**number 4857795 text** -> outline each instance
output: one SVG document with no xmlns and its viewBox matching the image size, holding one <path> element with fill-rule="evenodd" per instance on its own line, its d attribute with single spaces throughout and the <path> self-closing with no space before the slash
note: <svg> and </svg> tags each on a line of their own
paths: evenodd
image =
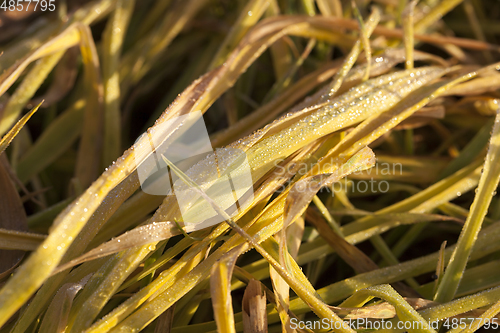
<svg viewBox="0 0 500 333">
<path fill-rule="evenodd" d="M 56 11 L 55 0 L 0 0 L 1 3 L 0 8 L 6 11 L 28 11 L 32 10 L 51 11 Z"/>
</svg>

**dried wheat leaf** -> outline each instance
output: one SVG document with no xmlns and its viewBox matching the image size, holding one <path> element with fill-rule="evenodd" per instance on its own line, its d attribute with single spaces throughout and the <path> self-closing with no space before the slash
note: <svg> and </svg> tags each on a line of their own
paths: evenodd
<svg viewBox="0 0 500 333">
<path fill-rule="evenodd" d="M 22 244 L 24 240 L 23 232 L 27 231 L 27 221 L 25 211 L 18 193 L 6 169 L 8 163 L 4 155 L 0 155 L 0 193 L 2 193 L 2 200 L 0 200 L 0 228 L 6 229 L 3 233 L 1 243 L 7 243 L 1 248 L 23 248 L 28 247 L 26 243 Z M 24 256 L 25 251 L 15 250 L 8 250 L 0 249 L 0 273 L 4 276 L 8 275 L 17 264 L 21 261 Z M 12 233 L 19 237 L 18 242 L 10 237 L 6 235 Z M 7 244 L 12 245 L 7 247 Z"/>
<path fill-rule="evenodd" d="M 243 331 L 246 333 L 266 333 L 267 331 L 266 297 L 262 292 L 260 282 L 251 279 L 246 289 L 243 298 Z"/>
<path fill-rule="evenodd" d="M 63 285 L 57 292 L 49 306 L 44 316 L 40 326 L 40 332 L 51 333 L 62 333 L 65 331 L 71 307 L 74 299 L 79 291 L 83 288 L 92 275 L 88 275 L 77 283 L 68 283 Z"/>
<path fill-rule="evenodd" d="M 309 209 L 306 217 L 307 221 L 312 223 L 318 231 L 321 236 L 325 239 L 328 244 L 334 248 L 336 253 L 358 273 L 366 272 L 378 269 L 378 266 L 365 254 L 353 245 L 349 243 L 343 238 L 332 230 L 318 213 L 313 210 Z"/>
</svg>

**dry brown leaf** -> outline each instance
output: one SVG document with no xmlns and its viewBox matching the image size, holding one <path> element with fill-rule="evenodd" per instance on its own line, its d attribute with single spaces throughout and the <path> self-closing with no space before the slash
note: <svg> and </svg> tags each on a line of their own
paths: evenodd
<svg viewBox="0 0 500 333">
<path fill-rule="evenodd" d="M 125 250 L 130 248 L 160 241 L 169 238 L 174 234 L 171 230 L 175 228 L 175 224 L 171 222 L 160 222 L 143 225 L 121 235 L 89 251 L 81 256 L 70 261 L 60 266 L 53 271 L 51 275 L 55 275 L 67 269 L 79 264 Z"/>
<path fill-rule="evenodd" d="M 175 304 L 167 310 L 161 315 L 160 315 L 156 321 L 156 325 L 155 328 L 154 333 L 170 333 L 172 328 L 173 320 L 174 316 Z"/>
<path fill-rule="evenodd" d="M 18 193 L 6 169 L 8 162 L 5 155 L 0 155 L 0 192 L 2 195 L 2 200 L 0 200 L 0 228 L 9 230 L 26 231 L 28 230 L 27 219 L 23 205 Z M 18 250 L 0 250 L 0 278 L 8 275 L 19 263 L 24 256 L 25 252 Z"/>
<path fill-rule="evenodd" d="M 244 333 L 267 333 L 267 323 L 266 300 L 265 294 L 262 293 L 261 285 L 259 281 L 255 280 L 251 280 L 246 289 L 243 298 L 242 304 L 243 312 L 242 310 L 243 318 L 243 329 Z"/>
<path fill-rule="evenodd" d="M 43 318 L 40 328 L 40 332 L 55 333 L 62 333 L 65 331 L 68 318 L 73 301 L 77 294 L 86 284 L 92 275 L 90 273 L 77 283 L 66 283 L 57 292 L 49 306 Z"/>
<path fill-rule="evenodd" d="M 306 217 L 308 222 L 312 223 L 317 230 L 319 234 L 336 252 L 345 262 L 355 270 L 358 274 L 374 270 L 380 268 L 371 259 L 355 246 L 349 243 L 343 238 L 335 233 L 333 229 L 329 226 L 319 213 L 314 209 L 308 208 Z"/>
</svg>

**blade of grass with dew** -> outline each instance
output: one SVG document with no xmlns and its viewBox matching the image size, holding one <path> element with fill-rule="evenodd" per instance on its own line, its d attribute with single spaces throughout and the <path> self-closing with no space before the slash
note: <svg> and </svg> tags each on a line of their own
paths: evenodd
<svg viewBox="0 0 500 333">
<path fill-rule="evenodd" d="M 361 289 L 380 284 L 395 282 L 409 277 L 421 275 L 426 272 L 430 272 L 434 270 L 436 261 L 439 255 L 439 251 L 434 253 L 417 259 L 410 260 L 400 264 L 361 274 L 319 289 L 318 293 L 325 302 L 330 303 L 342 300 L 349 296 L 354 292 Z M 478 245 L 474 250 L 472 256 L 476 259 L 498 250 L 500 245 L 496 244 L 500 238 L 500 224 L 497 224 L 482 231 Z M 290 301 L 290 308 L 294 313 L 298 315 L 309 311 L 308 306 L 299 298 Z M 482 299 L 490 303 L 482 304 L 474 304 L 464 301 L 463 304 L 467 304 L 466 308 L 456 309 L 463 312 L 495 302 L 499 298 Z M 280 320 L 274 310 L 268 313 L 268 322 L 273 323 Z M 446 260 L 451 256 L 454 246 L 445 250 Z M 429 322 L 436 319 L 425 314 L 425 309 L 421 316 Z M 235 317 L 237 327 L 240 320 L 240 314 L 236 314 Z M 397 327 L 394 323 L 393 327 Z"/>
<path fill-rule="evenodd" d="M 327 105 L 307 116 L 290 125 L 286 123 L 287 118 L 280 119 L 273 126 L 275 131 L 282 130 L 277 133 L 264 138 L 252 146 L 246 153 L 254 181 L 260 178 L 274 166 L 274 161 L 285 158 L 301 147 L 323 136 L 359 122 L 369 115 L 364 113 L 379 114 L 399 101 L 394 95 L 384 99 L 384 103 L 377 103 L 379 96 L 384 89 L 399 89 L 402 85 L 406 89 L 399 92 L 399 96 L 407 94 L 412 90 L 425 82 L 434 78 L 442 73 L 441 69 L 431 68 L 399 72 L 368 81 L 347 93 L 332 100 Z M 193 178 L 195 182 L 202 184 L 202 188 L 207 188 L 214 182 L 207 178 L 207 174 L 200 173 L 187 170 L 187 175 Z M 258 140 L 267 132 L 266 127 L 264 130 L 237 142 L 237 147 L 244 147 Z M 162 204 L 159 209 L 160 221 L 165 221 L 166 211 L 171 207 Z M 361 104 L 351 104 L 355 99 L 361 99 Z M 201 163 L 207 163 L 209 160 L 204 160 L 195 167 L 200 168 Z M 280 129 L 286 125 L 290 128 Z"/>
<path fill-rule="evenodd" d="M 104 104 L 104 128 L 103 151 L 103 165 L 107 166 L 119 156 L 121 151 L 121 126 L 120 101 L 120 82 L 118 70 L 124 36 L 125 36 L 133 9 L 134 9 L 135 0 L 120 0 L 115 7 L 106 27 L 103 38 L 103 65 L 102 72 L 103 76 Z"/>
<path fill-rule="evenodd" d="M 256 201 L 272 194 L 280 184 L 286 182 L 294 173 L 293 169 L 298 167 L 300 159 L 303 158 L 301 154 L 298 154 L 295 161 L 293 158 L 290 162 L 291 163 L 289 175 L 281 175 L 280 173 L 276 173 L 276 178 L 274 181 L 272 176 L 255 192 Z M 225 224 L 221 224 L 216 230 L 191 252 L 190 256 L 191 256 L 223 233 L 229 227 Z M 179 269 L 175 264 L 170 271 L 162 273 L 162 279 L 160 279 L 144 290 L 145 293 L 149 293 L 148 289 L 154 290 L 165 283 L 164 281 L 171 281 L 170 274 L 175 274 L 176 270 Z M 131 304 L 125 304 L 124 306 L 113 313 L 113 317 L 118 316 L 123 318 L 128 313 L 122 311 L 130 311 L 130 306 L 137 301 L 132 298 L 130 301 Z M 146 300 L 145 295 L 138 299 L 140 305 L 141 299 Z M 303 154 L 307 155 L 309 151 L 305 150 Z M 112 317 L 107 319 L 106 323 L 111 320 Z M 188 253 L 185 258 L 189 258 Z M 170 286 L 170 283 L 166 284 Z M 157 283 L 159 286 L 155 286 Z M 258 211 L 261 212 L 260 208 Z M 312 149 L 314 149 L 313 145 Z"/>
<path fill-rule="evenodd" d="M 48 56 L 55 52 L 59 52 L 78 44 L 80 40 L 79 34 L 74 25 L 71 25 L 61 33 L 44 44 L 26 56 L 17 63 L 8 68 L 0 77 L 0 95 L 6 92 L 19 77 L 30 63 L 45 56 Z"/>
<path fill-rule="evenodd" d="M 366 62 L 366 72 L 362 80 L 365 81 L 369 79 L 370 75 L 370 71 L 372 56 L 371 48 L 369 38 L 374 29 L 367 29 L 357 6 L 354 0 L 351 0 L 351 5 L 354 15 L 358 22 L 359 26 L 360 35 L 361 35 L 360 41 L 362 45 L 365 52 Z"/>
<path fill-rule="evenodd" d="M 403 24 L 404 36 L 403 40 L 405 51 L 405 68 L 410 69 L 414 67 L 414 30 L 414 11 L 418 0 L 411 0 L 404 9 L 402 13 L 402 20 Z"/>
<path fill-rule="evenodd" d="M 70 309 L 77 294 L 85 285 L 88 281 L 91 275 L 87 275 L 86 277 L 77 283 L 68 283 L 62 286 L 57 292 L 47 310 L 40 325 L 39 331 L 48 333 L 53 332 L 64 332 L 66 327 Z"/>
<path fill-rule="evenodd" d="M 334 173 L 325 177 L 320 174 L 321 178 L 315 177 L 303 178 L 292 186 L 286 199 L 284 214 L 284 227 L 285 227 L 292 223 L 296 218 L 304 213 L 313 198 L 321 187 L 327 186 L 356 171 L 371 168 L 375 163 L 375 156 L 372 150 L 366 147 L 359 151 L 345 164 L 344 164 Z"/>
<path fill-rule="evenodd" d="M 178 3 L 167 14 L 162 21 L 160 26 L 151 33 L 145 41 L 145 43 L 137 43 L 135 49 L 128 51 L 134 53 L 134 57 L 132 57 L 132 66 L 127 76 L 119 78 L 124 82 L 127 82 L 127 85 L 123 90 L 124 94 L 128 90 L 127 86 L 136 83 L 150 70 L 152 65 L 181 31 L 184 27 L 205 5 L 207 1 L 203 0 L 190 0 L 190 1 Z"/>
<path fill-rule="evenodd" d="M 384 284 L 378 286 L 366 288 L 358 291 L 340 305 L 342 307 L 357 307 L 361 306 L 374 297 L 383 299 L 393 305 L 396 310 L 397 315 L 400 320 L 403 321 L 412 323 L 412 328 L 408 329 L 409 332 L 429 332 L 427 333 L 436 332 L 429 324 L 414 308 L 410 306 L 406 300 L 402 297 L 389 285 Z M 416 329 L 414 323 L 419 323 Z"/>
<path fill-rule="evenodd" d="M 234 316 L 231 298 L 230 287 L 231 276 L 237 259 L 240 254 L 241 247 L 237 247 L 226 254 L 219 261 L 212 269 L 210 279 L 210 289 L 215 319 L 217 323 L 218 330 L 221 332 L 235 333 L 236 331 L 234 327 Z"/>
<path fill-rule="evenodd" d="M 417 276 L 434 270 L 436 261 L 439 255 L 439 251 L 434 253 L 417 259 L 410 260 L 401 264 L 358 275 L 335 283 L 318 290 L 320 297 L 328 303 L 332 303 L 340 301 L 348 297 L 358 290 L 379 284 L 390 283 L 404 279 L 413 276 Z M 500 238 L 500 225 L 499 223 L 482 231 L 478 241 L 478 246 L 474 249 L 473 254 L 474 260 L 483 257 L 500 249 L 498 242 Z M 467 298 L 459 303 L 465 306 L 455 308 L 450 306 L 454 312 L 450 316 L 473 309 L 493 303 L 498 300 L 499 290 L 489 294 L 487 292 L 477 298 Z M 310 311 L 309 307 L 299 298 L 290 301 L 290 310 L 299 315 Z M 268 320 L 269 324 L 275 323 L 279 321 L 277 314 L 272 307 L 268 307 Z M 215 323 L 209 322 L 197 327 L 198 332 L 206 332 L 215 330 Z M 432 311 L 421 310 L 421 314 L 423 318 L 430 322 L 438 318 L 428 316 Z M 236 328 L 241 327 L 241 312 L 235 315 Z M 187 325 L 186 329 L 182 329 L 176 330 L 176 333 L 186 333 L 193 329 Z M 451 257 L 453 246 L 445 251 L 446 258 Z M 478 299 L 478 304 L 468 301 L 473 299 Z M 324 253 L 324 249 L 320 249 L 320 253 Z M 395 322 L 392 327 L 396 327 Z M 485 294 L 489 296 L 484 297 Z"/>
<path fill-rule="evenodd" d="M 405 71 L 383 76 L 377 79 L 373 79 L 362 84 L 347 93 L 329 101 L 324 107 L 299 120 L 288 129 L 282 129 L 282 131 L 264 138 L 247 151 L 248 160 L 253 170 L 252 177 L 257 179 L 267 171 L 271 162 L 276 159 L 282 158 L 297 148 L 308 143 L 317 138 L 352 125 L 363 120 L 370 114 L 375 117 L 399 102 L 399 98 L 392 95 L 385 97 L 382 103 L 377 102 L 382 90 L 389 89 L 399 89 L 400 96 L 404 96 L 417 86 L 440 75 L 442 70 L 434 68 Z M 290 150 L 288 141 L 292 141 L 296 144 Z M 354 100 L 359 100 L 359 104 L 351 105 Z M 422 76 L 415 80 L 417 72 Z M 274 153 L 268 152 L 270 146 Z M 403 77 L 405 78 L 403 87 Z"/>
<path fill-rule="evenodd" d="M 470 333 L 475 332 L 479 329 L 485 325 L 484 329 L 493 328 L 491 323 L 493 323 L 492 319 L 499 314 L 500 310 L 500 301 L 498 301 L 483 313 L 480 317 L 475 320 L 465 329 L 461 327 L 456 328 L 447 332 L 452 333 L 456 333 L 460 332 L 465 333 Z M 498 320 L 494 321 L 499 325 L 498 324 Z"/>
<path fill-rule="evenodd" d="M 100 70 L 96 47 L 89 27 L 77 22 L 76 27 L 80 35 L 80 48 L 84 70 L 84 77 L 85 87 L 88 94 L 86 100 L 81 139 L 79 146 L 75 171 L 75 176 L 83 187 L 87 187 L 90 183 L 96 179 L 99 174 L 99 158 L 101 155 L 103 121 L 102 108 L 103 88 L 100 74 Z"/>
<path fill-rule="evenodd" d="M 87 252 L 83 255 L 68 262 L 58 267 L 51 273 L 54 275 L 66 270 L 71 267 L 78 265 L 84 262 L 92 260 L 129 249 L 130 248 L 158 242 L 170 238 L 172 234 L 171 229 L 171 222 L 166 222 L 162 223 L 153 223 L 137 227 L 121 235 L 116 237 L 109 241 Z"/>
<path fill-rule="evenodd" d="M 270 4 L 270 0 L 251 0 L 246 4 L 245 8 L 241 11 L 240 15 L 232 26 L 231 29 L 220 46 L 209 67 L 209 69 L 213 69 L 221 65 L 227 58 L 230 53 L 239 43 L 251 27 L 252 28 L 264 14 Z"/>
<path fill-rule="evenodd" d="M 500 180 L 500 168 L 497 162 L 500 157 L 500 112 L 497 114 L 493 128 L 488 151 L 476 194 L 466 221 L 461 233 L 454 253 L 446 269 L 441 282 L 436 293 L 435 300 L 439 302 L 449 301 L 453 299 L 468 261 L 469 256 L 477 238 L 478 233 L 481 228 L 483 220 L 488 210 L 489 205 Z"/>
<path fill-rule="evenodd" d="M 472 310 L 495 303 L 500 297 L 500 287 L 496 287 L 473 295 L 468 296 L 446 303 L 427 308 L 420 311 L 420 315 L 429 322 L 441 320 L 465 313 Z M 401 333 L 405 330 L 395 328 L 397 324 L 397 320 L 391 320 L 393 329 L 384 331 L 384 333 Z"/>
<path fill-rule="evenodd" d="M 341 150 L 343 146 L 347 148 L 352 146 L 359 130 L 360 134 L 365 128 L 369 128 L 370 134 L 369 138 L 370 142 L 378 136 L 373 133 L 374 129 L 378 132 L 387 130 L 380 124 L 376 125 L 376 129 L 369 124 L 376 119 L 385 119 L 393 125 L 392 126 L 406 118 L 417 109 L 428 103 L 440 94 L 457 84 L 477 75 L 477 73 L 473 72 L 456 79 L 444 83 L 436 84 L 436 87 L 428 87 L 429 90 L 436 90 L 433 92 L 425 91 L 427 87 L 422 88 L 424 98 L 419 102 L 418 102 L 412 107 L 408 107 L 403 101 L 394 108 L 401 107 L 401 111 L 405 110 L 399 117 L 389 112 L 384 113 L 379 116 L 373 116 L 358 127 L 346 137 L 344 141 L 334 148 L 332 154 L 337 149 Z M 373 240 L 377 246 L 384 259 L 394 264 L 397 263 L 397 259 L 393 256 L 383 240 L 380 236 L 376 236 Z M 356 138 L 357 144 L 363 144 L 363 140 Z M 482 69 L 484 71 L 494 67 L 497 65 L 493 65 Z M 411 103 L 416 103 L 414 102 L 419 99 L 412 96 Z M 351 142 L 350 138 L 353 138 Z"/>
<path fill-rule="evenodd" d="M 43 100 L 44 101 L 43 108 L 53 107 L 65 97 L 75 86 L 76 80 L 78 73 L 78 51 L 76 47 L 74 47 L 67 50 L 62 58 L 55 67 L 53 76 L 54 78 L 47 89 L 40 97 L 36 97 L 31 100 L 30 104 L 37 104 Z"/>
<path fill-rule="evenodd" d="M 283 38 L 277 41 L 270 47 L 270 51 L 272 59 L 274 74 L 275 78 L 278 80 L 282 79 L 286 74 L 292 64 L 293 55 L 290 49 L 288 44 Z M 280 9 L 276 1 L 271 1 L 269 5 L 265 14 L 266 17 L 270 17 L 280 15 Z"/>
<path fill-rule="evenodd" d="M 16 231 L 12 230 L 0 229 L 0 249 L 12 250 L 34 251 L 41 244 L 46 237 L 45 235 L 26 232 Z"/>
<path fill-rule="evenodd" d="M 272 121 L 283 111 L 301 98 L 317 84 L 322 83 L 337 72 L 336 61 L 313 72 L 302 79 L 267 104 L 256 110 L 232 126 L 222 131 L 215 134 L 212 138 L 213 146 L 218 147 L 231 141 L 235 140 L 243 134 L 248 134 Z M 404 53 L 399 50 L 388 50 L 376 59 L 383 61 L 374 62 L 371 67 L 371 75 L 376 76 L 384 74 L 399 62 L 403 61 Z M 305 109 L 312 104 L 321 104 L 328 95 L 329 86 L 323 88 L 305 101 L 293 107 L 290 112 L 294 112 Z M 365 70 L 363 64 L 352 69 L 346 78 L 346 82 L 356 81 L 361 78 Z M 433 60 L 421 53 L 415 53 L 416 60 Z"/>
<path fill-rule="evenodd" d="M 137 307 L 148 298 L 154 292 L 159 292 L 156 290 L 163 290 L 171 285 L 169 281 L 171 280 L 170 276 L 180 269 L 182 261 L 175 265 L 170 270 L 162 273 L 159 278 L 128 300 L 121 306 L 107 316 L 103 318 L 93 326 L 93 330 L 101 331 L 108 330 L 123 320 Z M 222 248 L 218 249 L 215 254 L 211 256 L 201 264 L 201 267 L 196 268 L 196 272 L 201 270 L 202 275 L 196 274 L 196 279 L 182 280 L 191 284 L 195 284 L 206 276 L 209 272 L 213 260 L 217 260 L 219 256 L 235 246 L 234 242 L 237 238 L 232 237 L 233 241 L 230 241 L 223 244 Z M 261 223 L 268 223 L 275 220 L 282 213 L 283 206 L 278 204 L 277 209 L 270 209 L 268 206 L 260 215 L 253 220 L 258 220 L 261 215 Z M 225 224 L 220 224 L 212 234 L 214 236 L 208 238 L 197 247 L 203 247 L 205 242 L 210 242 L 213 237 L 216 237 L 229 227 Z M 278 229 L 278 225 L 274 225 L 273 230 L 263 229 L 267 235 L 262 238 L 266 238 L 275 233 Z M 172 289 L 182 288 L 178 291 L 184 292 L 184 281 L 182 285 L 178 284 L 167 290 L 176 294 L 177 291 Z M 191 255 L 199 251 L 194 248 Z M 258 227 L 255 231 L 262 230 L 262 227 Z"/>
<path fill-rule="evenodd" d="M 175 173 L 181 179 L 195 188 L 199 194 L 203 196 L 217 212 L 226 218 L 226 222 L 242 237 L 243 237 L 260 253 L 265 257 L 287 282 L 298 294 L 307 299 L 311 306 L 320 317 L 328 318 L 333 321 L 342 321 L 318 299 L 307 291 L 302 285 L 297 283 L 283 267 L 277 262 L 250 236 L 242 229 L 233 222 L 225 212 L 220 209 L 193 181 L 186 176 L 163 156 L 164 160 Z M 137 311 L 116 327 L 115 330 L 121 328 L 130 327 L 136 329 L 141 329 L 147 323 L 151 321 L 151 316 L 156 317 L 158 311 L 168 308 L 175 299 L 169 296 L 173 291 L 174 287 L 161 294 L 151 301 L 143 306 Z M 339 332 L 354 332 L 348 327 L 342 326 Z M 209 262 L 206 260 L 195 269 L 195 270 Z M 166 301 L 166 303 L 160 308 L 157 307 Z M 192 283 L 194 279 L 187 279 Z M 221 246 L 217 251 L 222 250 Z"/>
<path fill-rule="evenodd" d="M 443 216 L 437 216 L 426 214 L 389 214 L 385 216 L 379 216 L 375 227 L 368 226 L 363 230 L 346 236 L 345 240 L 349 243 L 354 245 L 393 228 L 402 225 L 410 225 L 416 223 L 424 223 L 430 221 L 457 221 Z M 326 255 L 334 252 L 333 248 L 320 238 L 315 239 L 317 240 L 302 245 L 301 250 L 297 258 L 297 262 L 303 265 L 317 259 L 320 256 Z M 262 279 L 269 277 L 269 272 L 267 268 L 267 262 L 263 259 L 255 262 L 250 266 L 245 268 L 257 278 Z"/>
<path fill-rule="evenodd" d="M 22 117 L 0 140 L 0 155 L 1 155 L 20 131 L 31 117 L 39 108 L 43 102 L 43 101 Z"/>
<path fill-rule="evenodd" d="M 77 297 L 71 310 L 69 316 L 67 328 L 67 332 L 82 332 L 89 327 L 101 311 L 104 306 L 115 293 L 126 278 L 135 271 L 137 267 L 141 264 L 146 256 L 153 250 L 150 245 L 143 245 L 136 248 L 130 249 L 110 258 L 90 279 L 88 283 Z M 118 267 L 118 269 L 113 268 Z"/>
<path fill-rule="evenodd" d="M 429 12 L 420 20 L 416 23 L 414 28 L 417 33 L 423 32 L 443 16 L 461 3 L 464 0 L 446 0 L 440 2 Z"/>
<path fill-rule="evenodd" d="M 16 170 L 19 179 L 24 183 L 43 170 L 65 152 L 69 149 L 69 147 L 73 144 L 80 134 L 82 129 L 81 124 L 83 120 L 84 110 L 86 102 L 81 98 L 74 103 L 64 112 L 55 119 L 51 123 L 34 143 L 21 157 L 17 165 Z"/>
<path fill-rule="evenodd" d="M 500 285 L 500 279 L 494 274 L 497 268 L 500 260 L 491 260 L 484 264 L 467 269 L 465 272 L 459 288 L 456 293 L 457 297 L 461 297 L 485 290 L 491 288 L 496 287 Z M 436 287 L 435 281 L 433 281 L 420 286 L 417 290 L 421 295 L 427 299 L 432 299 L 435 293 Z M 441 260 L 441 255 L 438 259 Z M 444 262 L 444 255 L 443 257 L 443 264 Z M 444 266 L 443 271 L 444 273 Z"/>
<path fill-rule="evenodd" d="M 3 115 L 0 121 L 0 135 L 3 135 L 18 119 L 23 109 L 31 99 L 60 59 L 63 55 L 65 51 L 59 51 L 49 55 L 38 61 L 14 92 L 10 98 L 8 103 L 3 111 Z"/>
<path fill-rule="evenodd" d="M 24 278 L 11 279 L 0 293 L 0 299 L 9 299 L 15 295 L 15 301 L 7 301 L 3 304 L 9 304 L 9 307 L 3 307 L 0 312 L 0 322 L 6 320 L 18 306 L 23 303 L 25 297 L 29 297 L 34 291 L 47 277 L 63 256 L 67 247 L 72 243 L 74 237 L 84 226 L 92 214 L 100 205 L 102 201 L 113 188 L 135 170 L 135 159 L 133 154 L 144 154 L 139 148 L 134 151 L 129 151 L 111 168 L 102 175 L 99 181 L 95 182 L 75 203 L 56 219 L 56 226 L 43 245 L 37 249 L 27 261 L 17 272 L 17 276 L 24 276 Z M 115 200 L 107 204 L 111 206 L 121 203 Z M 30 273 L 33 269 L 37 272 L 35 280 Z M 62 249 L 58 251 L 51 251 L 58 246 Z M 184 96 L 180 95 L 180 102 Z M 80 217 L 76 220 L 75 215 Z M 115 211 L 111 208 L 110 212 Z M 123 197 L 121 193 L 119 197 Z"/>
<path fill-rule="evenodd" d="M 143 192 L 138 192 L 124 203 L 99 231 L 97 235 L 93 239 L 87 248 L 94 248 L 111 239 L 116 235 L 120 235 L 131 228 L 132 226 L 137 225 L 147 219 L 148 215 L 152 212 L 162 203 L 163 199 L 161 196 L 154 196 L 146 194 Z"/>
</svg>

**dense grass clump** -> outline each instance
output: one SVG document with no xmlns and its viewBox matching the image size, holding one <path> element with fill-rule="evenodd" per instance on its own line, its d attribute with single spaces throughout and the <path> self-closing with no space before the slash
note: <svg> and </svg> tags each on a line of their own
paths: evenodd
<svg viewBox="0 0 500 333">
<path fill-rule="evenodd" d="M 373 1 L 315 0 L 175 0 L 20 1 L 24 10 L 0 0 L 0 233 L 0 332 L 309 332 L 313 331 L 464 332 L 500 329 L 500 198 L 496 193 L 500 177 L 500 28 L 500 3 L 494 0 L 382 0 Z M 145 170 L 163 166 L 151 179 Z M 186 133 L 192 137 L 177 146 Z M 172 182 L 172 192 L 161 187 Z M 202 141 L 210 145 L 197 151 Z"/>
</svg>

